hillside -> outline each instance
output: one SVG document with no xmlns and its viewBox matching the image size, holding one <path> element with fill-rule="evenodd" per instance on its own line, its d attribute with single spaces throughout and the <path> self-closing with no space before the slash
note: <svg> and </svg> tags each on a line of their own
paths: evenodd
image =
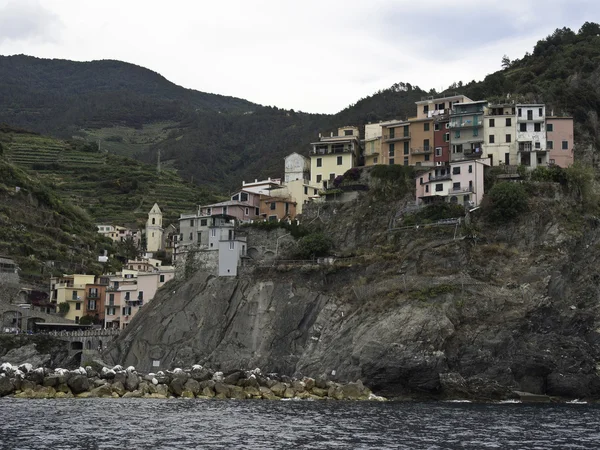
<svg viewBox="0 0 600 450">
<path fill-rule="evenodd" d="M 27 281 L 39 282 L 54 271 L 85 270 L 91 273 L 101 273 L 103 268 L 96 260 L 102 250 L 110 250 L 112 244 L 98 234 L 92 218 L 82 209 L 60 198 L 58 194 L 39 177 L 30 175 L 7 161 L 5 157 L 0 154 L 0 255 L 13 258 L 21 268 L 21 277 Z M 55 267 L 45 265 L 45 261 L 56 261 Z"/>
<path fill-rule="evenodd" d="M 176 86 L 150 70 L 117 61 L 98 61 L 85 63 L 57 60 L 45 60 L 24 56 L 0 57 L 0 121 L 61 137 L 77 136 L 100 144 L 100 148 L 117 154 L 132 156 L 155 165 L 159 149 L 164 164 L 177 170 L 185 180 L 225 191 L 235 189 L 241 180 L 282 175 L 282 157 L 294 151 L 306 154 L 309 143 L 317 138 L 319 132 L 328 132 L 336 127 L 351 124 L 361 126 L 368 122 L 406 117 L 415 113 L 414 103 L 425 96 L 443 94 L 432 90 L 428 92 L 408 83 L 397 83 L 355 103 L 334 115 L 311 114 L 251 104 L 243 100 L 203 93 Z M 545 101 L 556 114 L 572 114 L 576 121 L 576 149 L 578 156 L 594 162 L 600 141 L 597 112 L 600 105 L 600 26 L 587 22 L 578 32 L 564 28 L 539 41 L 532 53 L 518 59 L 504 61 L 504 68 L 479 82 L 455 83 L 445 93 L 462 93 L 474 99 L 514 99 Z"/>
<path fill-rule="evenodd" d="M 166 169 L 157 174 L 156 166 L 150 166 L 131 159 L 103 152 L 99 152 L 95 144 L 82 141 L 66 141 L 30 133 L 26 131 L 7 127 L 0 127 L 0 143 L 3 147 L 5 158 L 15 165 L 32 173 L 53 189 L 58 196 L 83 209 L 89 214 L 90 219 L 96 222 L 123 224 L 143 224 L 152 205 L 157 201 L 163 212 L 167 223 L 176 220 L 181 212 L 194 210 L 197 204 L 216 199 L 213 194 L 205 189 L 184 181 L 172 170 Z"/>
</svg>

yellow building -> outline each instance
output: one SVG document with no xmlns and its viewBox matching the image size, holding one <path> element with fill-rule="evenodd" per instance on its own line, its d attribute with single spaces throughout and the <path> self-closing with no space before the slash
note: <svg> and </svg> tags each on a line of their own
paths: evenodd
<svg viewBox="0 0 600 450">
<path fill-rule="evenodd" d="M 357 166 L 359 157 L 361 154 L 361 146 L 359 138 L 359 131 L 357 127 L 350 126 L 339 128 L 336 137 L 332 132 L 330 137 L 324 137 L 320 136 L 320 140 L 311 144 L 312 148 L 310 152 L 311 164 L 311 185 L 325 188 L 325 189 L 333 187 L 333 182 L 336 177 L 343 174 L 349 169 Z"/>
<path fill-rule="evenodd" d="M 422 118 L 416 117 L 409 119 L 410 127 L 409 126 L 410 141 L 411 142 L 409 164 L 413 166 L 419 166 L 432 167 L 434 164 L 433 147 L 434 143 L 434 122 L 432 118 Z"/>
<path fill-rule="evenodd" d="M 51 285 L 50 296 L 50 301 L 57 304 L 66 303 L 69 305 L 69 310 L 65 316 L 66 319 L 71 320 L 78 323 L 80 318 L 85 315 L 84 303 L 86 294 L 86 284 L 93 284 L 95 280 L 94 275 L 74 274 L 70 275 L 64 275 L 61 277 L 52 277 L 50 281 Z"/>
<path fill-rule="evenodd" d="M 274 197 L 288 197 L 292 201 L 296 203 L 296 214 L 302 214 L 303 206 L 311 200 L 318 197 L 318 192 L 321 186 L 314 186 L 310 184 L 305 180 L 301 179 L 298 179 L 290 182 L 281 187 L 270 191 L 270 195 Z"/>
<path fill-rule="evenodd" d="M 410 129 L 410 123 L 407 121 L 396 121 L 388 123 L 382 127 L 383 136 L 382 137 L 382 142 L 381 163 L 388 165 L 399 164 L 406 165 L 410 165 L 410 144 L 411 140 Z"/>
</svg>

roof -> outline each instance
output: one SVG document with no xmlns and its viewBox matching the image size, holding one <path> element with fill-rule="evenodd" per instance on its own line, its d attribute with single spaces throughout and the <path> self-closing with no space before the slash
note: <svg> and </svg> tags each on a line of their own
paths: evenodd
<svg viewBox="0 0 600 450">
<path fill-rule="evenodd" d="M 458 95 L 440 97 L 423 100 L 414 103 L 418 105 L 423 104 L 427 104 L 432 103 L 459 98 L 463 98 L 463 97 L 469 100 L 471 100 L 469 98 L 464 95 L 460 94 L 456 94 Z"/>
<path fill-rule="evenodd" d="M 562 117 L 556 116 L 546 116 L 546 119 L 559 120 L 573 120 L 573 117 L 569 116 L 560 116 Z"/>
</svg>

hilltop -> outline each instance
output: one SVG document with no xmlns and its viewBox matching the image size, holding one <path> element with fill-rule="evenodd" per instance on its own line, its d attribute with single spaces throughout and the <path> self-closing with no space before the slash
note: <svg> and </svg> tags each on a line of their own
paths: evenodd
<svg viewBox="0 0 600 450">
<path fill-rule="evenodd" d="M 141 225 L 145 222 L 148 212 L 155 202 L 159 203 L 167 223 L 175 221 L 181 212 L 195 209 L 198 204 L 218 199 L 215 195 L 206 189 L 184 181 L 171 169 L 163 169 L 158 174 L 156 166 L 150 166 L 132 159 L 99 151 L 97 145 L 80 140 L 62 140 L 5 126 L 0 128 L 0 143 L 3 147 L 6 160 L 36 176 L 61 198 L 86 211 L 90 219 L 97 223 L 134 224 Z"/>
</svg>

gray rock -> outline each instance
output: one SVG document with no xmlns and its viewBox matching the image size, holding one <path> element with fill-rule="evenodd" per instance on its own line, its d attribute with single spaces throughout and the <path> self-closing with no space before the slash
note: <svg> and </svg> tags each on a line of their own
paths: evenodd
<svg viewBox="0 0 600 450">
<path fill-rule="evenodd" d="M 278 382 L 276 383 L 270 387 L 271 391 L 277 396 L 282 398 L 284 394 L 288 386 L 287 387 L 284 383 Z"/>
<path fill-rule="evenodd" d="M 59 377 L 56 375 L 48 375 L 50 376 L 46 376 L 43 380 L 43 386 L 50 387 L 56 387 L 59 383 Z"/>
<path fill-rule="evenodd" d="M 220 382 L 216 382 L 214 386 L 214 391 L 215 389 L 216 394 L 221 394 L 227 397 L 229 397 L 230 393 L 230 386 Z"/>
<path fill-rule="evenodd" d="M 116 381 L 112 383 L 111 386 L 112 391 L 116 393 L 120 396 L 122 396 L 127 392 L 123 384 L 119 381 Z"/>
<path fill-rule="evenodd" d="M 138 375 L 132 372 L 127 372 L 127 374 L 125 383 L 125 387 L 128 391 L 132 391 L 137 390 L 140 382 Z"/>
<path fill-rule="evenodd" d="M 232 385 L 236 385 L 240 379 L 244 377 L 244 373 L 241 371 L 237 370 L 225 376 L 223 382 L 226 384 Z"/>
<path fill-rule="evenodd" d="M 185 389 L 185 384 L 187 380 L 186 380 L 182 377 L 175 377 L 171 382 L 169 386 L 169 388 L 170 392 L 177 396 L 181 396 L 182 393 Z"/>
<path fill-rule="evenodd" d="M 200 383 L 194 379 L 190 377 L 186 382 L 183 389 L 191 392 L 195 395 L 197 395 L 200 391 Z"/>
<path fill-rule="evenodd" d="M 76 375 L 70 377 L 67 383 L 73 394 L 77 395 L 78 394 L 88 391 L 90 387 L 90 384 L 87 376 L 81 375 Z"/>
<path fill-rule="evenodd" d="M 14 385 L 10 379 L 8 377 L 4 376 L 0 376 L 0 397 L 12 394 L 14 391 Z"/>
</svg>

